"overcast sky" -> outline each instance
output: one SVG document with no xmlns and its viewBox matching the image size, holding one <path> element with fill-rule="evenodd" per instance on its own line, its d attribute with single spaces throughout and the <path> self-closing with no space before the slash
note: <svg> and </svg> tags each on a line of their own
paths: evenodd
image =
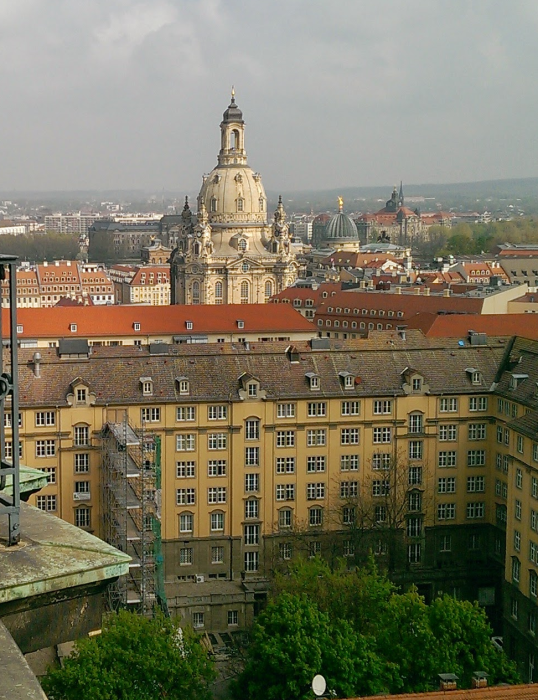
<svg viewBox="0 0 538 700">
<path fill-rule="evenodd" d="M 538 176 L 538 1 L 532 0 L 154 0 L 1 0 L 0 5 L 0 190 L 29 190 L 138 188 L 182 192 L 198 190 L 202 174 L 213 169 L 220 144 L 219 125 L 234 83 L 237 102 L 244 114 L 249 162 L 270 190 L 315 189 L 395 183 L 435 183 Z"/>
</svg>

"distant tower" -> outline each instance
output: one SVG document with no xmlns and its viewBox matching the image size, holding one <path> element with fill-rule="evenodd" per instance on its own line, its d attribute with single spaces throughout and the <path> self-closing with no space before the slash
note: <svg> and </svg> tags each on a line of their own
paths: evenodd
<svg viewBox="0 0 538 700">
<path fill-rule="evenodd" d="M 217 164 L 209 175 L 204 175 L 197 201 L 198 214 L 194 220 L 186 201 L 179 232 L 177 247 L 172 253 L 171 266 L 172 304 L 187 304 L 264 303 L 273 295 L 291 285 L 297 277 L 298 264 L 291 246 L 284 208 L 280 198 L 272 224 L 267 222 L 267 199 L 260 175 L 248 166 L 244 137 L 245 125 L 242 113 L 235 101 L 235 93 L 232 87 L 231 102 L 224 113 L 220 128 L 221 136 Z"/>
<path fill-rule="evenodd" d="M 403 184 L 401 180 L 399 193 L 398 204 L 401 207 L 405 206 L 404 205 L 404 199 Z"/>
</svg>

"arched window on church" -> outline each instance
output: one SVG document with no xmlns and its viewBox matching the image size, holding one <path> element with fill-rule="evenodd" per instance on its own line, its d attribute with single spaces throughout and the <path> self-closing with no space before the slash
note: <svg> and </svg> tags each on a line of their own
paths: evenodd
<svg viewBox="0 0 538 700">
<path fill-rule="evenodd" d="M 241 283 L 240 290 L 240 303 L 243 304 L 248 304 L 249 302 L 249 285 L 248 281 L 244 281 Z"/>
<path fill-rule="evenodd" d="M 271 281 L 267 280 L 265 284 L 265 299 L 267 300 L 272 296 L 273 292 L 273 285 Z"/>
<path fill-rule="evenodd" d="M 240 239 L 238 243 L 238 250 L 243 252 L 246 251 L 247 247 L 247 243 L 246 239 Z"/>
<path fill-rule="evenodd" d="M 200 255 L 201 249 L 200 243 L 198 242 L 197 241 L 194 245 L 194 254 L 196 255 Z"/>
<path fill-rule="evenodd" d="M 231 150 L 235 150 L 239 148 L 239 130 L 235 129 L 231 131 L 230 138 L 230 146 Z"/>
<path fill-rule="evenodd" d="M 237 199 L 237 211 L 240 212 L 244 211 L 244 199 L 240 197 L 240 198 Z"/>
<path fill-rule="evenodd" d="M 222 304 L 223 302 L 223 285 L 221 281 L 217 281 L 215 285 L 215 304 Z"/>
<path fill-rule="evenodd" d="M 199 282 L 195 281 L 192 284 L 191 292 L 192 296 L 192 304 L 200 304 L 200 287 Z"/>
<path fill-rule="evenodd" d="M 264 200 L 265 199 L 261 198 L 259 200 L 259 210 L 260 212 L 264 211 Z"/>
<path fill-rule="evenodd" d="M 216 197 L 212 197 L 210 201 L 210 211 L 212 212 L 216 212 L 217 210 L 217 201 Z"/>
</svg>

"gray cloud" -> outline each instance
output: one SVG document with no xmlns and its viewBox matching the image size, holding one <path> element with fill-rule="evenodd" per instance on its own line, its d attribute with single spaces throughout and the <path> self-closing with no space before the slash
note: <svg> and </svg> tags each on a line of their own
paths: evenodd
<svg viewBox="0 0 538 700">
<path fill-rule="evenodd" d="M 538 5 L 532 0 L 450 0 L 332 0 L 134 0 L 19 0 L 0 4 L 0 189 L 165 188 L 181 192 L 198 189 L 201 174 L 213 167 L 219 144 L 218 126 L 233 82 L 247 123 L 248 158 L 270 189 L 298 189 L 377 184 L 403 179 L 408 182 L 437 182 L 537 175 L 537 139 L 533 136 L 538 104 L 535 76 L 538 66 Z"/>
</svg>

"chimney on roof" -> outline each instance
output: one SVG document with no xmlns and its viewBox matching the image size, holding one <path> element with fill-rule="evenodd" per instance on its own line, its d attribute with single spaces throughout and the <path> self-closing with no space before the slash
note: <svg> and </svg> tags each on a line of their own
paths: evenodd
<svg viewBox="0 0 538 700">
<path fill-rule="evenodd" d="M 484 672 L 480 671 L 475 671 L 471 680 L 473 689 L 487 687 L 488 683 L 487 679 L 489 675 Z"/>
<path fill-rule="evenodd" d="M 439 674 L 440 684 L 440 691 L 451 691 L 457 689 L 457 683 L 458 677 L 454 674 L 447 673 L 449 674 Z"/>
<path fill-rule="evenodd" d="M 448 288 L 443 291 L 443 297 L 447 297 L 447 298 L 451 296 L 451 290 L 452 289 Z"/>
<path fill-rule="evenodd" d="M 421 289 L 420 287 L 416 287 L 414 291 L 416 296 L 421 294 Z"/>
<path fill-rule="evenodd" d="M 428 287 L 427 286 L 424 290 L 424 296 L 430 296 L 430 288 Z"/>
<path fill-rule="evenodd" d="M 36 378 L 40 378 L 40 365 L 42 357 L 40 353 L 39 352 L 35 352 L 33 356 L 34 372 Z"/>
<path fill-rule="evenodd" d="M 398 287 L 395 287 L 395 293 L 398 294 L 402 294 L 402 288 L 400 286 L 396 286 Z"/>
</svg>

